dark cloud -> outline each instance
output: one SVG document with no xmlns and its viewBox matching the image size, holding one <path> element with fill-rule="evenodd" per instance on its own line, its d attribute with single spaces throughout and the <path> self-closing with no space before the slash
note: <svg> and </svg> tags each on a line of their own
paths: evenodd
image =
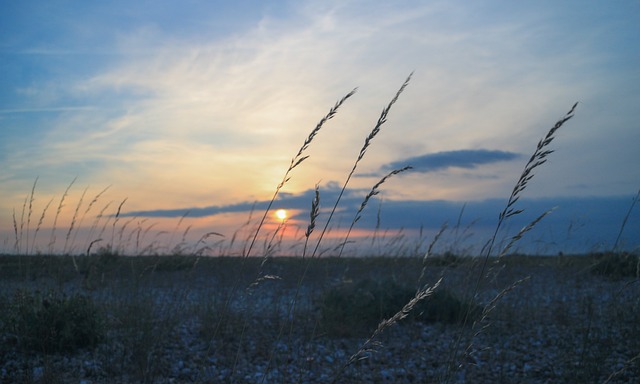
<svg viewBox="0 0 640 384">
<path fill-rule="evenodd" d="M 522 198 L 518 203 L 518 209 L 523 209 L 524 213 L 512 217 L 503 227 L 511 236 L 548 209 L 557 208 L 532 230 L 521 242 L 537 252 L 553 250 L 567 252 L 574 250 L 581 252 L 606 249 L 616 238 L 630 203 L 630 197 L 573 197 L 530 199 Z M 477 244 L 484 244 L 495 228 L 499 215 L 506 203 L 506 198 L 466 202 L 439 200 L 379 200 L 379 196 L 375 196 L 362 213 L 356 228 L 373 230 L 380 222 L 380 228 L 393 230 L 400 229 L 416 232 L 421 229 L 432 233 L 446 223 L 452 228 L 458 223 L 461 229 L 469 226 Z M 225 205 L 167 210 L 155 210 L 123 213 L 123 216 L 156 217 L 180 217 L 189 212 L 188 217 L 214 216 L 221 213 L 262 212 L 268 207 L 268 200 Z M 295 219 L 303 221 L 307 220 L 315 190 L 311 189 L 298 194 L 282 193 L 275 202 L 273 208 L 283 208 L 297 210 L 301 212 Z M 348 227 L 368 190 L 352 190 L 346 190 L 339 207 L 339 212 L 332 222 L 338 227 Z M 320 188 L 320 206 L 325 210 L 318 219 L 321 223 L 327 217 L 326 210 L 333 207 L 341 188 L 334 182 Z M 640 221 L 628 220 L 622 239 L 627 239 L 626 248 L 638 246 L 638 240 L 632 235 L 640 232 Z"/>
<path fill-rule="evenodd" d="M 413 172 L 419 172 L 424 173 L 437 171 L 453 167 L 471 169 L 481 165 L 504 161 L 508 161 L 520 158 L 522 155 L 512 152 L 496 150 L 479 149 L 475 150 L 461 150 L 437 152 L 414 157 L 407 158 L 389 163 L 382 166 L 381 170 L 386 172 L 406 166 L 413 166 Z"/>
<path fill-rule="evenodd" d="M 253 210 L 259 211 L 263 211 L 268 207 L 269 201 L 242 202 L 234 204 L 222 205 L 215 205 L 204 207 L 195 207 L 175 209 L 163 210 L 134 211 L 121 214 L 121 216 L 156 217 L 181 217 L 188 213 L 188 217 L 203 217 L 226 213 L 249 212 Z M 310 209 L 312 199 L 313 200 L 315 191 L 311 189 L 298 194 L 283 192 L 279 194 L 273 206 L 274 209 L 280 208 L 295 209 L 299 210 Z M 330 182 L 320 190 L 322 205 L 328 205 L 323 201 L 330 201 L 334 203 L 340 191 L 338 183 L 334 182 Z M 359 194 L 358 191 L 351 190 L 346 192 L 343 198 L 343 202 L 348 205 L 352 202 L 353 197 L 351 197 L 354 193 Z"/>
</svg>

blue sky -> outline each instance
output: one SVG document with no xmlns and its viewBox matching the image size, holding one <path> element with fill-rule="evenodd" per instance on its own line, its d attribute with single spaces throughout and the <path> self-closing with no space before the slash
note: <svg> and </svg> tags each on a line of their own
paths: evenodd
<svg viewBox="0 0 640 384">
<path fill-rule="evenodd" d="M 383 227 L 410 232 L 421 226 L 436 229 L 445 221 L 454 222 L 465 205 L 465 219 L 477 224 L 475 237 L 482 243 L 484 226 L 490 229 L 539 138 L 578 101 L 576 115 L 558 133 L 550 160 L 538 172 L 525 193 L 533 218 L 546 208 L 558 207 L 530 240 L 553 252 L 565 248 L 602 249 L 614 241 L 624 216 L 639 187 L 640 97 L 640 5 L 635 1 L 550 1 L 524 2 L 484 1 L 281 1 L 80 2 L 56 1 L 26 1 L 4 4 L 0 20 L 0 239 L 5 249 L 14 247 L 13 211 L 20 220 L 25 198 L 38 177 L 30 227 L 53 198 L 41 227 L 51 228 L 60 197 L 75 177 L 56 226 L 67 228 L 86 187 L 83 210 L 102 189 L 111 186 L 86 215 L 91 218 L 109 203 L 108 213 L 127 197 L 122 214 L 158 223 L 158 229 L 171 227 L 188 210 L 195 230 L 220 232 L 230 236 L 247 218 L 251 206 L 267 202 L 305 137 L 332 105 L 356 86 L 358 91 L 323 128 L 308 150 L 309 159 L 295 170 L 278 203 L 290 211 L 290 226 L 306 227 L 305 200 L 318 182 L 328 208 L 335 186 L 343 182 L 376 118 L 411 71 L 415 74 L 358 168 L 342 210 L 348 223 L 364 194 L 389 170 L 411 164 L 415 170 L 391 178 L 371 206 L 371 215 L 357 224 L 363 229 L 374 228 L 379 205 Z M 625 231 L 624 243 L 631 249 L 638 246 L 639 215 L 632 212 Z M 524 215 L 512 224 L 516 229 L 531 218 Z M 577 227 L 581 232 L 564 237 L 557 234 Z"/>
</svg>

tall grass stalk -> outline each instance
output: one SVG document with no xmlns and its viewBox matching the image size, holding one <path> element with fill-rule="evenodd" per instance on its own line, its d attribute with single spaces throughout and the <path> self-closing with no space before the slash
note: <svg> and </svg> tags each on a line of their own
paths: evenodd
<svg viewBox="0 0 640 384">
<path fill-rule="evenodd" d="M 407 317 L 412 311 L 417 304 L 431 296 L 441 283 L 442 277 L 431 287 L 426 287 L 417 291 L 414 297 L 399 311 L 394 315 L 388 319 L 382 320 L 372 334 L 362 345 L 357 352 L 350 356 L 346 363 L 339 367 L 331 383 L 337 383 L 340 377 L 347 367 L 357 362 L 368 358 L 367 356 L 378 351 L 382 347 L 382 343 L 378 341 L 379 336 L 388 328 Z"/>
<path fill-rule="evenodd" d="M 30 254 L 29 243 L 30 227 L 32 211 L 33 211 L 33 205 L 35 193 L 35 189 L 38 181 L 38 177 L 36 177 L 33 184 L 29 198 L 28 212 L 27 216 L 26 235 L 26 249 L 25 251 L 27 255 Z"/>
<path fill-rule="evenodd" d="M 423 266 L 419 277 L 417 282 L 418 286 L 417 290 L 419 291 L 422 286 L 422 281 L 425 276 L 427 267 L 427 261 L 432 253 L 433 248 L 447 228 L 448 227 L 446 223 L 444 223 L 434 237 L 430 243 L 427 250 L 424 255 L 422 262 Z"/>
<path fill-rule="evenodd" d="M 632 201 L 626 214 L 622 222 L 621 227 L 614 243 L 612 250 L 615 253 L 618 249 L 620 242 L 621 237 L 624 230 L 626 226 L 628 220 L 635 205 L 640 197 L 640 188 L 638 191 L 632 200 Z"/>
<path fill-rule="evenodd" d="M 20 225 L 18 225 L 18 221 L 16 217 L 16 212 L 14 207 L 12 216 L 14 231 L 15 240 L 14 247 L 16 254 L 21 254 L 21 250 L 22 240 L 24 225 L 24 214 L 26 209 L 26 205 L 29 197 L 25 197 L 23 204 L 20 222 Z"/>
<path fill-rule="evenodd" d="M 406 79 L 393 98 L 389 103 L 382 111 L 376 124 L 369 134 L 365 139 L 364 143 L 345 181 L 326 222 L 320 234 L 313 252 L 312 257 L 316 255 L 325 234 L 336 210 L 346 189 L 360 162 L 363 158 L 372 141 L 380 131 L 383 124 L 387 121 L 387 117 L 390 110 L 404 90 L 408 85 L 413 74 L 413 71 Z"/>
<path fill-rule="evenodd" d="M 516 204 L 520 198 L 523 192 L 535 175 L 534 171 L 539 167 L 546 163 L 547 159 L 554 151 L 547 148 L 555 138 L 556 132 L 569 120 L 574 116 L 574 111 L 578 104 L 577 101 L 566 114 L 559 120 L 555 124 L 538 143 L 532 155 L 527 162 L 520 176 L 513 189 L 505 207 L 499 215 L 498 220 L 493 235 L 485 249 L 481 264 L 480 272 L 473 287 L 472 294 L 473 299 L 477 299 L 481 284 L 485 277 L 485 273 L 488 265 L 489 259 L 493 252 L 497 240 L 498 234 L 506 220 L 513 216 L 521 214 L 525 209 L 516 209 Z M 513 236 L 499 256 L 503 256 L 522 235 L 530 230 L 551 211 L 546 211 L 541 215 L 520 231 L 517 235 Z M 458 359 L 458 352 L 462 338 L 462 331 L 460 331 L 454 344 L 452 356 L 448 368 L 445 382 L 449 382 L 450 378 Z M 470 314 L 468 309 L 464 316 L 463 326 L 468 323 Z"/>
<path fill-rule="evenodd" d="M 78 218 L 78 214 L 83 203 L 84 198 L 88 189 L 88 188 L 89 187 L 85 188 L 77 204 L 68 230 L 65 238 L 65 242 L 63 250 L 63 254 L 67 254 L 70 237 L 72 232 L 75 227 L 76 222 Z M 75 258 L 74 260 L 73 258 L 74 262 L 75 264 Z"/>
<path fill-rule="evenodd" d="M 298 279 L 293 299 L 291 301 L 288 306 L 287 317 L 289 320 L 289 345 L 291 345 L 291 341 L 293 337 L 294 327 L 296 316 L 296 311 L 302 285 L 307 275 L 311 263 L 311 259 L 305 259 L 307 247 L 309 239 L 315 228 L 316 224 L 316 220 L 319 215 L 320 199 L 319 188 L 319 184 L 315 184 L 314 197 L 311 204 L 309 223 L 304 235 L 305 240 L 301 259 L 304 264 L 303 270 Z M 281 339 L 287 324 L 286 322 L 282 322 L 276 340 L 277 342 Z M 275 342 L 274 347 L 270 352 L 269 359 L 267 363 L 267 367 L 271 365 L 275 354 Z M 265 382 L 266 376 L 265 374 L 261 382 Z"/>
<path fill-rule="evenodd" d="M 16 216 L 15 206 L 12 212 L 12 219 L 14 231 L 14 236 L 15 240 L 14 244 L 14 248 L 17 254 L 20 254 L 19 249 L 19 234 Z"/>
<path fill-rule="evenodd" d="M 68 194 L 70 189 L 76 181 L 77 177 L 75 177 L 67 187 L 62 196 L 58 205 L 56 213 L 54 217 L 54 221 L 52 227 L 49 244 L 48 245 L 48 253 L 53 255 L 53 251 L 56 240 L 55 231 L 56 233 L 57 222 L 63 207 L 64 207 L 64 202 Z"/>
<path fill-rule="evenodd" d="M 344 184 L 340 194 L 322 231 L 311 256 L 315 256 L 324 235 L 327 230 L 330 221 L 344 192 L 360 161 L 364 156 L 371 142 L 379 132 L 386 119 L 391 106 L 396 102 L 399 96 L 409 83 L 412 74 L 410 74 L 387 107 L 383 109 L 376 125 L 367 137 L 363 146 Z M 297 155 L 292 159 L 291 164 L 282 181 L 278 186 L 274 195 L 269 204 L 252 242 L 253 244 L 262 225 L 279 191 L 289 178 L 289 174 L 293 168 L 305 160 L 308 156 L 302 156 L 302 154 L 324 122 L 329 117 L 325 117 L 318 125 L 307 139 Z M 305 243 L 303 253 L 303 259 L 306 252 L 309 237 L 315 227 L 315 223 L 319 210 L 319 190 L 317 184 L 310 214 L 310 222 L 305 235 Z M 349 233 L 355 224 L 359 219 L 359 215 L 362 211 L 370 198 L 378 193 L 379 186 L 385 182 L 391 176 L 410 169 L 410 167 L 406 167 L 400 170 L 393 171 L 376 184 L 370 193 L 366 198 L 351 225 Z M 345 99 L 350 96 L 357 90 L 355 89 L 337 103 L 328 116 L 332 116 Z M 289 316 L 295 316 L 295 306 L 299 292 L 296 292 L 295 297 L 289 308 Z M 301 285 L 309 266 L 310 260 L 309 260 L 299 280 L 297 291 L 299 291 Z M 348 238 L 348 234 L 342 246 L 341 253 Z M 281 337 L 283 329 L 282 327 L 277 338 Z M 293 320 L 291 326 L 293 328 Z"/>
<path fill-rule="evenodd" d="M 18 249 L 18 253 L 21 253 L 22 247 L 22 241 L 24 233 L 24 227 L 25 219 L 24 219 L 28 198 L 29 197 L 25 197 L 22 208 L 21 213 L 20 224 L 19 239 L 17 239 Z"/>
<path fill-rule="evenodd" d="M 343 103 L 356 93 L 357 88 L 354 88 L 336 103 L 324 117 L 319 121 L 315 127 L 309 134 L 296 154 L 292 159 L 282 179 L 277 186 L 256 228 L 247 240 L 250 238 L 249 245 L 242 250 L 242 261 L 240 269 L 244 269 L 244 261 L 250 256 L 258 238 L 260 232 L 273 205 L 273 204 L 284 185 L 290 180 L 292 171 L 310 157 L 305 153 L 326 122 L 332 119 L 336 114 Z M 238 288 L 238 280 L 233 285 L 230 292 L 221 309 L 224 316 L 228 315 L 231 301 Z M 259 271 L 255 281 L 250 284 L 248 288 L 253 288 L 257 282 L 259 283 L 261 271 Z M 240 337 L 241 341 L 243 339 L 246 326 L 244 323 Z M 231 240 L 232 245 L 236 238 L 236 234 L 234 234 Z M 241 346 L 239 343 L 238 347 L 237 356 L 240 352 Z M 265 252 L 265 256 L 268 256 L 268 252 Z M 235 372 L 235 362 L 233 369 Z M 214 334 L 217 334 L 217 328 Z M 247 223 L 249 226 L 250 220 Z M 245 319 L 245 322 L 249 319 Z"/>
<path fill-rule="evenodd" d="M 119 205 L 116 211 L 113 222 L 112 227 L 111 240 L 109 245 L 108 245 L 110 253 L 117 254 L 117 250 L 114 243 L 115 239 L 115 228 L 120 216 L 121 210 L 123 206 L 127 200 L 125 197 Z"/>
<path fill-rule="evenodd" d="M 44 208 L 38 221 L 32 240 L 31 248 L 31 252 L 34 252 L 37 236 L 41 228 L 44 221 L 44 219 L 49 208 L 54 199 L 52 198 L 51 198 Z"/>
<path fill-rule="evenodd" d="M 174 229 L 171 233 L 168 244 L 169 248 L 173 244 L 173 240 L 176 233 L 181 226 L 186 217 L 189 215 L 190 211 L 186 211 L 180 218 L 177 223 Z M 178 244 L 176 244 L 176 246 L 172 248 L 175 249 L 178 247 Z"/>
<path fill-rule="evenodd" d="M 314 190 L 314 197 L 311 204 L 309 223 L 306 230 L 304 235 L 305 239 L 303 248 L 302 257 L 304 259 L 306 255 L 309 239 L 314 230 L 316 226 L 316 221 L 319 215 L 320 201 L 319 184 L 316 184 Z"/>
<path fill-rule="evenodd" d="M 351 223 L 344 240 L 341 245 L 340 250 L 338 257 L 342 256 L 343 252 L 355 224 L 361 219 L 361 215 L 364 209 L 371 198 L 379 194 L 381 185 L 385 183 L 389 178 L 393 176 L 411 169 L 413 168 L 410 166 L 405 166 L 405 167 L 391 171 L 377 182 L 366 196 L 362 202 Z"/>
<path fill-rule="evenodd" d="M 91 227 L 90 225 L 89 231 L 87 235 L 87 242 L 89 242 L 93 241 L 93 235 L 101 220 L 104 216 L 105 212 L 112 203 L 112 201 L 111 201 L 106 204 L 105 205 L 96 216 L 93 221 Z M 97 237 L 99 237 L 103 234 L 99 234 L 101 235 Z"/>
<path fill-rule="evenodd" d="M 326 122 L 334 117 L 340 107 L 345 101 L 356 93 L 357 89 L 355 88 L 337 102 L 330 110 L 328 114 L 323 117 L 307 137 L 296 155 L 292 159 L 288 168 L 283 177 L 282 181 L 278 184 L 274 193 L 264 213 L 254 234 L 250 244 L 244 255 L 245 257 L 250 255 L 260 231 L 273 204 L 283 186 L 290 180 L 290 173 L 298 166 L 310 156 L 304 154 L 312 142 L 315 137 L 320 131 L 323 126 Z"/>
<path fill-rule="evenodd" d="M 89 213 L 94 206 L 99 200 L 102 195 L 111 188 L 108 186 L 105 188 L 96 195 L 94 197 L 87 206 L 79 220 L 77 226 L 78 229 L 81 228 L 85 218 Z M 70 248 L 73 249 L 75 244 L 76 239 L 79 232 L 80 231 L 76 230 L 73 235 L 71 241 Z M 94 239 L 88 238 L 87 241 L 88 243 Z"/>
</svg>

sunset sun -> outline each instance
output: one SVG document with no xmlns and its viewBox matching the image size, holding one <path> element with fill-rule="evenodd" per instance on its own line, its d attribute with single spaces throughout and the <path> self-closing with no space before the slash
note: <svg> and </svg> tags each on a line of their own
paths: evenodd
<svg viewBox="0 0 640 384">
<path fill-rule="evenodd" d="M 280 220 L 285 220 L 287 217 L 287 211 L 284 209 L 278 209 L 277 211 L 276 209 L 275 216 Z"/>
</svg>

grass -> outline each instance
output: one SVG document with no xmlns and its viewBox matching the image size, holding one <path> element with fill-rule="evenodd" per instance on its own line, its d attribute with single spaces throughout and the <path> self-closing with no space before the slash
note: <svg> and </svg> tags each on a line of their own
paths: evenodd
<svg viewBox="0 0 640 384">
<path fill-rule="evenodd" d="M 26 280 L 18 274 L 18 256 L 2 256 L 3 302 L 11 302 L 14 292 L 58 292 L 62 290 L 90 297 L 101 314 L 105 335 L 96 346 L 79 347 L 70 352 L 46 354 L 25 349 L 9 340 L 16 331 L 3 331 L 2 361 L 18 360 L 35 368 L 45 366 L 46 358 L 52 363 L 47 373 L 67 383 L 81 372 L 58 368 L 65 357 L 77 356 L 95 367 L 83 377 L 94 382 L 108 382 L 111 376 L 134 382 L 158 382 L 169 377 L 191 382 L 217 381 L 243 382 L 247 372 L 241 361 L 250 360 L 252 373 L 263 373 L 278 382 L 331 381 L 345 363 L 337 382 L 366 381 L 368 373 L 387 369 L 399 376 L 405 360 L 414 366 L 413 375 L 421 382 L 442 382 L 446 377 L 450 346 L 462 329 L 456 314 L 450 322 L 448 312 L 460 313 L 458 301 L 447 298 L 449 294 L 461 298 L 478 264 L 469 259 L 451 267 L 435 257 L 427 261 L 424 286 L 432 287 L 442 278 L 439 286 L 409 309 L 404 307 L 415 298 L 415 286 L 405 287 L 401 282 L 418 282 L 423 264 L 422 258 L 313 258 L 302 263 L 299 258 L 275 258 L 263 267 L 265 273 L 283 276 L 280 280 L 267 280 L 251 291 L 231 292 L 233 281 L 244 287 L 251 285 L 263 260 L 249 257 L 241 270 L 241 257 L 200 258 L 196 256 L 130 257 L 118 256 L 104 263 L 97 254 L 81 258 L 80 267 L 96 265 L 95 276 L 99 277 L 90 290 L 83 288 L 83 277 L 77 275 L 70 256 L 34 256 L 24 259 L 33 275 Z M 468 359 L 458 371 L 479 379 L 487 364 L 520 381 L 543 377 L 553 382 L 569 382 L 571 377 L 592 377 L 601 382 L 633 359 L 638 350 L 640 302 L 635 278 L 613 279 L 590 272 L 595 257 L 570 255 L 562 266 L 549 257 L 507 256 L 498 264 L 502 272 L 479 292 L 482 304 L 518 280 L 531 277 L 500 297 L 487 315 L 489 326 L 475 337 Z M 376 302 L 376 306 L 346 306 L 356 321 L 325 318 L 323 303 L 346 287 L 360 287 L 347 289 L 356 304 Z M 632 361 L 615 383 L 639 372 Z M 69 277 L 61 286 L 49 277 L 53 265 L 56 273 Z M 347 328 L 350 335 L 336 334 L 329 329 L 337 323 Z M 290 299 L 298 292 L 296 311 L 289 312 Z M 440 302 L 431 313 L 428 309 L 429 301 Z M 24 327 L 20 332 L 26 336 L 36 331 Z M 298 277 L 308 267 L 306 278 L 301 284 Z M 319 379 L 326 372 L 326 380 Z"/>
<path fill-rule="evenodd" d="M 410 165 L 390 172 L 371 188 L 357 211 L 344 238 L 335 247 L 324 239 L 351 179 L 412 78 L 410 74 L 381 113 L 358 153 L 320 232 L 315 232 L 323 195 L 317 185 L 299 257 L 272 257 L 280 247 L 284 224 L 265 234 L 265 221 L 274 201 L 293 173 L 309 156 L 306 151 L 323 128 L 356 90 L 341 98 L 311 131 L 291 161 L 265 212 L 250 220 L 229 239 L 229 246 L 244 241 L 241 253 L 232 257 L 221 247 L 223 234 L 208 232 L 195 245 L 185 242 L 191 227 L 182 228 L 183 216 L 172 233 L 160 233 L 149 240 L 153 224 L 137 218 L 123 218 L 121 213 L 126 200 L 106 203 L 98 210 L 105 188 L 85 205 L 86 189 L 74 208 L 61 251 L 56 251 L 60 216 L 74 179 L 59 199 L 45 255 L 35 245 L 52 200 L 47 203 L 35 227 L 34 199 L 38 178 L 19 211 L 13 213 L 15 255 L 0 255 L 2 356 L 5 365 L 0 381 L 64 382 L 87 378 L 94 382 L 110 382 L 114 377 L 123 382 L 409 382 L 574 382 L 625 382 L 640 375 L 640 292 L 638 255 L 616 249 L 637 197 L 624 218 L 614 249 L 604 254 L 545 257 L 513 255 L 512 247 L 550 212 L 544 212 L 514 235 L 500 238 L 509 219 L 523 212 L 517 203 L 553 150 L 549 148 L 560 130 L 572 117 L 577 104 L 540 139 L 517 181 L 496 224 L 495 231 L 480 255 L 460 253 L 460 245 L 470 230 L 455 224 L 452 244 L 439 244 L 446 226 L 427 243 L 425 238 L 411 248 L 402 243 L 402 236 L 373 239 L 386 250 L 386 257 L 345 257 L 343 252 L 365 209 L 391 177 L 411 170 Z M 84 249 L 78 247 L 79 228 L 94 214 Z M 335 249 L 335 258 L 324 254 L 322 249 Z M 218 248 L 218 257 L 201 256 Z M 170 239 L 162 246 L 162 235 Z"/>
</svg>

